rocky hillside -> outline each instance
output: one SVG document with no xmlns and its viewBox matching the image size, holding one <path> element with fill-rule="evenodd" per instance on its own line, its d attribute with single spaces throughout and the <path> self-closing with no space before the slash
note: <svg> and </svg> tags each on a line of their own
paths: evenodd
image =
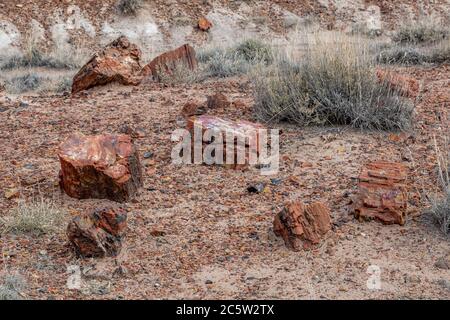
<svg viewBox="0 0 450 320">
<path fill-rule="evenodd" d="M 396 1 L 378 0 L 346 0 L 342 1 L 328 0 L 263 0 L 259 1 L 249 0 L 143 0 L 140 8 L 134 14 L 120 12 L 116 0 L 95 1 L 65 0 L 47 0 L 44 7 L 40 1 L 32 0 L 21 1 L 8 1 L 0 3 L 0 50 L 13 50 L 21 46 L 29 34 L 48 46 L 63 46 L 67 44 L 102 45 L 121 34 L 138 43 L 149 52 L 161 52 L 170 47 L 174 47 L 184 42 L 199 43 L 209 40 L 223 43 L 244 36 L 287 35 L 310 24 L 318 24 L 323 28 L 348 31 L 364 29 L 378 33 L 385 32 L 393 28 L 399 20 L 404 21 L 415 19 L 423 15 L 431 15 L 439 19 L 447 19 L 450 0 Z M 213 23 L 213 27 L 208 35 L 203 34 L 196 29 L 197 20 L 204 15 Z"/>
</svg>

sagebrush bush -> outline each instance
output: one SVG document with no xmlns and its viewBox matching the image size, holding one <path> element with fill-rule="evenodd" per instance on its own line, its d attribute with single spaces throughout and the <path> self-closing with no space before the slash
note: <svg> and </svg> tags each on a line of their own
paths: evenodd
<svg viewBox="0 0 450 320">
<path fill-rule="evenodd" d="M 406 46 L 394 44 L 395 45 L 382 49 L 377 55 L 377 62 L 384 64 L 418 65 L 427 63 L 434 64 L 450 63 L 450 38 L 425 47 L 421 46 Z"/>
<path fill-rule="evenodd" d="M 142 0 L 119 0 L 117 4 L 117 8 L 120 13 L 124 15 L 136 15 L 138 11 L 142 6 Z"/>
<path fill-rule="evenodd" d="M 248 62 L 257 62 L 271 63 L 273 59 L 272 49 L 266 44 L 261 41 L 254 39 L 247 39 L 238 44 L 234 49 L 234 52 Z"/>
<path fill-rule="evenodd" d="M 288 56 L 279 57 L 272 67 L 265 69 L 261 68 L 253 75 L 255 91 L 255 113 L 260 120 L 270 122 L 286 121 L 296 123 L 302 126 L 307 125 L 343 124 L 365 129 L 398 130 L 408 129 L 411 125 L 414 104 L 386 82 L 378 80 L 375 73 L 375 65 L 373 58 L 364 42 L 359 38 L 357 42 L 352 38 L 335 38 L 330 41 L 322 40 L 318 34 L 313 44 L 306 48 L 304 55 L 299 59 L 293 59 Z"/>
<path fill-rule="evenodd" d="M 392 38 L 394 42 L 401 43 L 408 43 L 413 44 L 429 42 L 435 42 L 447 38 L 449 35 L 449 28 L 446 28 L 432 20 L 430 17 L 426 19 L 422 19 L 416 22 L 410 22 L 403 25 L 395 32 Z"/>
<path fill-rule="evenodd" d="M 175 66 L 174 70 L 169 73 L 162 71 L 157 73 L 157 78 L 158 76 L 160 82 L 167 84 L 171 84 L 172 85 L 185 83 L 186 84 L 190 84 L 202 81 L 205 77 L 201 69 L 194 70 L 190 70 L 185 64 L 180 63 Z"/>
<path fill-rule="evenodd" d="M 197 51 L 197 57 L 200 63 L 203 64 L 203 72 L 206 77 L 215 77 L 222 78 L 240 75 L 248 72 L 255 66 L 259 64 L 269 65 L 273 59 L 273 55 L 270 46 L 258 40 L 251 39 L 249 40 L 244 40 L 229 48 L 214 48 L 206 50 L 205 49 Z"/>
<path fill-rule="evenodd" d="M 55 231 L 61 226 L 65 213 L 63 209 L 57 206 L 57 205 L 53 200 L 40 197 L 27 202 L 22 200 L 18 203 L 17 207 L 12 210 L 5 222 L 5 232 L 26 233 L 30 233 L 35 235 L 39 235 L 54 231 Z"/>
<path fill-rule="evenodd" d="M 399 46 L 391 48 L 381 51 L 377 57 L 377 62 L 385 64 L 394 64 L 413 65 L 423 64 L 426 60 L 426 56 L 417 49 L 409 47 L 402 47 Z"/>
<path fill-rule="evenodd" d="M 436 157 L 437 184 L 443 192 L 443 197 L 431 196 L 431 208 L 428 212 L 432 219 L 439 227 L 444 234 L 448 234 L 450 231 L 450 133 L 448 130 L 448 122 L 443 122 L 441 128 L 442 131 L 438 138 L 434 137 L 434 146 Z"/>
<path fill-rule="evenodd" d="M 22 300 L 20 292 L 26 288 L 26 281 L 21 275 L 17 274 L 6 274 L 0 282 L 0 300 Z"/>
<path fill-rule="evenodd" d="M 430 211 L 432 217 L 435 222 L 440 228 L 440 229 L 444 234 L 448 234 L 450 231 L 450 185 L 442 198 L 436 198 L 432 200 L 432 207 Z"/>
<path fill-rule="evenodd" d="M 28 72 L 27 74 L 14 77 L 10 79 L 6 80 L 6 88 L 8 92 L 15 93 L 21 93 L 25 92 L 32 91 L 39 89 L 44 82 L 49 81 L 49 78 L 40 75 L 32 72 Z"/>
</svg>

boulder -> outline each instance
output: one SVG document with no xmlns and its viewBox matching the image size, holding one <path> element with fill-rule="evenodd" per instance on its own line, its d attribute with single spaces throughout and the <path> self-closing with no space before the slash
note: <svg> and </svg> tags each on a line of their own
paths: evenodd
<svg viewBox="0 0 450 320">
<path fill-rule="evenodd" d="M 362 170 L 359 179 L 359 191 L 357 195 L 353 200 L 354 215 L 359 221 L 375 219 L 385 224 L 398 224 L 402 225 L 405 223 L 407 204 L 407 193 L 404 184 L 407 177 L 408 171 L 405 165 L 398 163 L 384 162 L 380 161 L 367 164 Z"/>
<path fill-rule="evenodd" d="M 207 96 L 207 105 L 208 109 L 226 108 L 230 106 L 230 103 L 225 95 L 221 93 L 215 93 L 215 94 L 211 96 Z"/>
<path fill-rule="evenodd" d="M 60 186 L 69 196 L 81 199 L 88 198 L 106 198 L 114 201 L 121 202 L 126 201 L 134 195 L 142 184 L 142 174 L 138 154 L 134 147 L 130 136 L 126 135 L 108 135 L 86 136 L 79 134 L 73 134 L 66 139 L 60 146 L 58 155 L 60 160 L 61 167 L 60 176 Z"/>
<path fill-rule="evenodd" d="M 205 17 L 201 17 L 198 22 L 198 28 L 202 31 L 207 31 L 212 27 L 212 23 Z"/>
<path fill-rule="evenodd" d="M 302 249 L 309 249 L 313 246 L 319 244 L 324 235 L 331 229 L 330 211 L 328 207 L 320 202 L 316 202 L 308 205 L 303 204 L 301 201 L 294 201 L 287 204 L 280 213 L 276 215 L 273 225 L 274 234 L 282 237 L 287 247 L 294 251 L 298 251 Z"/>
<path fill-rule="evenodd" d="M 203 136 L 206 130 L 210 130 L 215 132 L 222 137 L 223 145 L 223 164 L 235 169 L 242 169 L 247 168 L 250 160 L 250 152 L 254 152 L 258 157 L 260 138 L 259 129 L 266 129 L 262 124 L 249 122 L 244 120 L 238 121 L 231 121 L 214 116 L 202 115 L 201 116 L 189 118 L 187 122 L 187 129 L 191 134 L 194 142 L 196 138 L 202 145 L 202 152 L 212 141 L 203 138 Z M 234 159 L 233 163 L 226 163 L 226 151 L 227 135 L 232 136 L 233 150 L 234 154 L 231 158 Z M 238 154 L 243 154 L 244 158 L 240 161 L 238 161 Z M 195 135 L 196 131 L 202 133 L 202 137 L 196 137 Z M 194 143 L 192 143 L 192 156 L 194 156 Z M 243 143 L 239 143 L 241 140 Z"/>
<path fill-rule="evenodd" d="M 160 81 L 160 76 L 163 72 L 163 74 L 171 75 L 175 71 L 178 66 L 182 66 L 189 70 L 195 70 L 198 65 L 194 48 L 187 44 L 186 44 L 176 49 L 165 53 L 164 53 L 154 59 L 148 64 L 143 68 L 141 73 L 143 77 L 151 77 L 156 80 Z"/>
<path fill-rule="evenodd" d="M 120 208 L 111 208 L 106 208 L 96 209 L 84 214 L 74 217 L 67 227 L 67 235 L 69 240 L 73 245 L 76 251 L 80 256 L 87 257 L 96 257 L 117 256 L 122 248 L 122 238 L 127 225 L 127 215 L 126 211 Z"/>
<path fill-rule="evenodd" d="M 377 68 L 376 73 L 377 77 L 380 82 L 385 83 L 391 88 L 398 91 L 407 97 L 415 98 L 418 94 L 419 90 L 419 84 L 417 80 L 413 78 L 405 76 L 389 71 L 382 70 Z"/>
<path fill-rule="evenodd" d="M 132 44 L 126 37 L 122 36 L 108 45 L 100 52 L 95 54 L 80 70 L 73 78 L 72 92 L 73 94 L 96 86 L 103 85 L 113 82 L 118 82 L 124 85 L 136 85 L 140 83 L 141 78 L 139 75 L 141 68 L 140 62 L 141 52 L 137 46 Z"/>
</svg>

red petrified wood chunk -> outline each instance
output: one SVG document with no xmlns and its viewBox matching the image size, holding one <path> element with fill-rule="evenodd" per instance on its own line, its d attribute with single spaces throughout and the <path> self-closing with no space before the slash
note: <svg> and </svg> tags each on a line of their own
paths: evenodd
<svg viewBox="0 0 450 320">
<path fill-rule="evenodd" d="M 211 96 L 208 96 L 207 99 L 207 105 L 208 109 L 226 108 L 230 106 L 230 103 L 227 98 L 224 94 L 218 92 Z"/>
<path fill-rule="evenodd" d="M 74 217 L 67 227 L 67 235 L 69 240 L 74 246 L 78 254 L 84 257 L 93 257 L 116 256 L 120 251 L 122 247 L 122 237 L 127 225 L 127 214 L 123 209 L 117 208 L 102 208 Z"/>
<path fill-rule="evenodd" d="M 361 220 L 368 220 L 375 219 L 385 224 L 398 224 L 402 225 L 405 223 L 407 203 L 407 193 L 404 185 L 407 175 L 407 167 L 400 163 L 380 162 L 368 163 L 363 169 L 359 177 L 359 192 L 354 201 L 354 209 L 355 217 Z"/>
<path fill-rule="evenodd" d="M 73 78 L 72 93 L 76 93 L 97 86 L 113 82 L 118 82 L 125 85 L 136 85 L 140 83 L 141 78 L 139 75 L 141 68 L 140 62 L 141 52 L 137 46 L 132 44 L 126 37 L 122 36 L 106 46 L 101 52 L 95 54 L 80 70 Z"/>
<path fill-rule="evenodd" d="M 259 129 L 266 129 L 262 124 L 249 122 L 244 120 L 234 121 L 226 120 L 215 116 L 201 115 L 201 116 L 189 118 L 187 124 L 187 130 L 190 131 L 193 139 L 197 139 L 202 145 L 202 149 L 212 142 L 203 136 L 206 131 L 214 132 L 222 137 L 223 145 L 223 163 L 229 165 L 235 169 L 241 169 L 246 168 L 249 162 L 249 151 L 252 150 L 258 155 L 260 141 L 261 141 Z M 227 137 L 233 137 L 228 142 L 232 141 L 234 155 L 231 157 L 234 159 L 233 163 L 226 163 L 226 147 Z M 244 156 L 242 161 L 238 161 L 238 152 L 241 152 Z M 192 154 L 194 154 L 194 143 L 192 146 Z M 196 136 L 201 133 L 200 137 Z"/>
<path fill-rule="evenodd" d="M 377 68 L 376 73 L 377 77 L 380 82 L 386 82 L 391 88 L 399 91 L 408 97 L 414 98 L 418 95 L 419 89 L 419 84 L 417 80 L 413 78 L 395 73 L 391 71 L 382 70 Z"/>
<path fill-rule="evenodd" d="M 278 214 L 276 215 L 273 226 L 274 232 L 277 236 L 282 236 L 287 247 L 295 251 L 298 251 L 302 249 L 309 249 L 314 245 L 318 244 L 323 237 L 331 228 L 330 212 L 327 206 L 319 202 L 316 202 L 309 205 L 305 205 L 299 201 L 294 201 L 287 204 L 283 210 Z"/>
<path fill-rule="evenodd" d="M 138 189 L 142 184 L 142 175 L 138 155 L 132 143 L 130 135 L 109 135 L 87 136 L 80 134 L 73 134 L 60 145 L 59 156 L 61 165 L 60 178 L 60 184 L 63 190 L 70 196 L 81 199 L 86 198 L 106 198 L 115 201 L 121 202 L 126 201 L 135 194 Z"/>
<path fill-rule="evenodd" d="M 175 71 L 178 66 L 183 66 L 189 70 L 195 70 L 198 64 L 194 48 L 187 44 L 186 44 L 176 49 L 168 52 L 167 52 L 159 56 L 154 59 L 142 69 L 142 76 L 147 77 L 152 76 L 154 79 L 159 80 L 161 74 L 165 74 L 170 75 Z"/>
</svg>

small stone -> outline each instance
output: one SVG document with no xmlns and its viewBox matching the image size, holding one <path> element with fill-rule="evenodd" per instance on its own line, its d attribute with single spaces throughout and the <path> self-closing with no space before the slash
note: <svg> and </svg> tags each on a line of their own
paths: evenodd
<svg viewBox="0 0 450 320">
<path fill-rule="evenodd" d="M 218 92 L 211 96 L 208 96 L 207 99 L 207 105 L 208 109 L 215 109 L 222 108 L 222 109 L 226 108 L 230 106 L 230 103 L 227 98 L 224 94 Z"/>
<path fill-rule="evenodd" d="M 146 159 L 153 157 L 153 153 L 150 151 L 148 151 L 144 153 L 143 157 Z"/>
<path fill-rule="evenodd" d="M 166 234 L 166 232 L 162 230 L 157 229 L 153 229 L 150 233 L 153 237 L 158 237 L 165 236 Z"/>
<path fill-rule="evenodd" d="M 21 101 L 19 105 L 21 108 L 27 108 L 29 105 L 29 103 L 24 101 Z"/>
<path fill-rule="evenodd" d="M 210 280 L 206 280 L 205 283 L 206 284 L 208 285 L 213 284 L 213 281 Z"/>
<path fill-rule="evenodd" d="M 19 194 L 19 190 L 16 188 L 10 188 L 12 189 L 7 189 L 4 194 L 5 198 L 8 199 L 8 200 L 18 196 Z"/>
<path fill-rule="evenodd" d="M 207 31 L 212 27 L 212 23 L 205 17 L 201 17 L 198 22 L 198 28 L 203 31 Z"/>
<path fill-rule="evenodd" d="M 282 179 L 278 178 L 271 178 L 273 179 L 269 179 L 271 180 L 271 184 L 274 185 L 280 185 L 282 183 Z"/>
<path fill-rule="evenodd" d="M 247 189 L 248 192 L 253 193 L 260 193 L 264 192 L 265 188 L 266 188 L 266 184 L 264 183 L 257 183 L 257 184 L 249 186 Z"/>
</svg>

